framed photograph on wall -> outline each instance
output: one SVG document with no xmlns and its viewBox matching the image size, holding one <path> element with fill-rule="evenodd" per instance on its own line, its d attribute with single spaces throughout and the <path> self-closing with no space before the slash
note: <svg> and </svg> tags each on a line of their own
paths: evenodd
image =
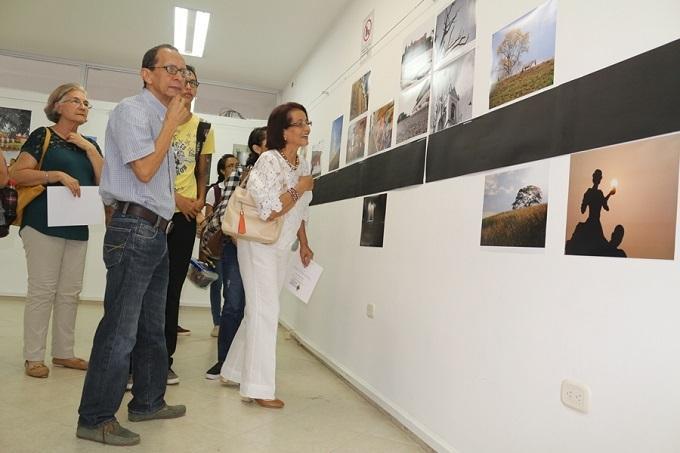
<svg viewBox="0 0 680 453">
<path fill-rule="evenodd" d="M 0 107 L 0 148 L 5 154 L 6 160 L 9 164 L 12 159 L 16 159 L 19 153 L 21 148 L 27 139 L 30 133 L 31 111 L 27 110 L 4 107 Z"/>
<path fill-rule="evenodd" d="M 493 108 L 551 85 L 554 81 L 555 47 L 557 4 L 557 0 L 550 0 L 493 34 L 492 45 L 491 87 L 489 95 L 489 108 Z"/>
<path fill-rule="evenodd" d="M 678 187 L 678 168 L 680 161 L 680 132 L 668 135 L 613 145 L 571 155 L 565 246 L 565 255 L 577 255 L 661 259 L 674 260 Z"/>
<path fill-rule="evenodd" d="M 394 101 L 389 102 L 371 114 L 371 126 L 369 134 L 368 146 L 368 150 L 367 154 L 370 155 L 388 148 L 391 146 L 394 114 Z"/>
<path fill-rule="evenodd" d="M 480 246 L 531 247 L 544 248 L 545 244 L 548 202 L 548 186 L 549 166 L 547 160 L 521 168 L 487 175 L 485 179 L 485 185 L 480 242 Z"/>
</svg>

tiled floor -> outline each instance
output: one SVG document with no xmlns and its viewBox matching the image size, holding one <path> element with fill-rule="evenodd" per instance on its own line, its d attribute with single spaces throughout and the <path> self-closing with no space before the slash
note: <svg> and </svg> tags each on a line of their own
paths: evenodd
<svg viewBox="0 0 680 453">
<path fill-rule="evenodd" d="M 184 453 L 197 452 L 372 452 L 422 452 L 426 450 L 386 416 L 366 401 L 280 329 L 278 342 L 277 395 L 287 403 L 283 410 L 272 410 L 241 402 L 237 390 L 203 378 L 205 372 L 216 360 L 216 340 L 209 336 L 211 326 L 209 309 L 182 309 L 180 316 L 181 325 L 192 330 L 192 336 L 179 338 L 174 369 L 180 377 L 181 384 L 168 387 L 166 398 L 170 404 L 187 404 L 187 415 L 182 419 L 133 423 L 127 422 L 126 404 L 130 397 L 127 393 L 117 417 L 123 425 L 141 434 L 142 444 L 131 448 L 141 452 Z M 0 299 L 0 439 L 0 451 L 11 453 L 36 452 L 76 452 L 121 451 L 121 447 L 112 447 L 78 439 L 74 436 L 84 372 L 52 367 L 49 378 L 37 379 L 24 376 L 22 354 L 23 302 L 16 299 Z M 76 355 L 88 358 L 94 332 L 102 312 L 100 304 L 84 303 L 79 307 L 76 337 Z M 48 337 L 48 362 L 51 360 Z"/>
</svg>

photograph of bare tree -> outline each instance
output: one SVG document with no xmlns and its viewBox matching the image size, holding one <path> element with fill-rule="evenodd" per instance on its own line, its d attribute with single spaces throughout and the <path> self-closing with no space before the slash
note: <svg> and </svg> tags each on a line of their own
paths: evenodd
<svg viewBox="0 0 680 453">
<path fill-rule="evenodd" d="M 392 138 L 394 111 L 394 102 L 390 101 L 389 103 L 383 106 L 374 112 L 371 117 L 371 126 L 369 135 L 368 148 L 367 154 L 370 155 L 388 148 L 391 146 Z"/>
<path fill-rule="evenodd" d="M 476 18 L 475 14 L 476 0 L 455 0 L 437 16 L 434 49 L 434 60 L 435 68 L 445 64 L 445 60 L 450 60 L 472 49 L 476 36 Z"/>
<path fill-rule="evenodd" d="M 547 160 L 533 165 L 518 169 L 489 175 L 485 179 L 485 185 L 480 246 L 531 247 L 544 248 L 545 243 L 548 201 L 548 179 L 549 169 Z"/>
<path fill-rule="evenodd" d="M 0 107 L 0 150 L 6 153 L 6 160 L 9 161 L 17 157 L 22 146 L 27 139 L 30 132 L 31 111 L 19 109 Z"/>
<path fill-rule="evenodd" d="M 352 84 L 350 114 L 350 121 L 368 110 L 369 94 L 369 85 L 370 71 Z"/>
<path fill-rule="evenodd" d="M 430 99 L 431 78 L 429 77 L 419 83 L 401 92 L 399 103 L 399 113 L 397 119 L 397 135 L 396 142 L 400 143 L 413 137 L 426 133 L 428 126 L 428 118 Z"/>
<path fill-rule="evenodd" d="M 434 29 L 429 21 L 410 34 L 404 42 L 404 50 L 402 54 L 401 67 L 401 90 L 407 88 L 429 77 L 432 66 Z"/>
<path fill-rule="evenodd" d="M 557 0 L 550 0 L 492 35 L 492 43 L 493 62 L 491 70 L 491 87 L 489 95 L 489 107 L 492 108 L 554 84 L 555 47 Z"/>
<path fill-rule="evenodd" d="M 364 157 L 367 117 L 365 116 L 350 124 L 348 132 L 348 138 L 347 143 L 345 165 L 360 158 Z"/>
<path fill-rule="evenodd" d="M 674 260 L 678 187 L 678 166 L 680 162 L 680 132 L 600 148 L 571 155 L 565 246 L 565 255 L 577 255 L 661 259 Z"/>
<path fill-rule="evenodd" d="M 344 116 L 342 115 L 335 119 L 332 124 L 330 145 L 329 152 L 329 171 L 335 170 L 339 168 L 340 153 L 341 147 L 341 141 L 343 124 Z"/>
<path fill-rule="evenodd" d="M 448 65 L 434 72 L 433 81 L 430 118 L 430 128 L 431 134 L 472 118 L 472 102 L 474 75 L 474 68 L 475 50 L 473 49 L 452 62 Z"/>
</svg>

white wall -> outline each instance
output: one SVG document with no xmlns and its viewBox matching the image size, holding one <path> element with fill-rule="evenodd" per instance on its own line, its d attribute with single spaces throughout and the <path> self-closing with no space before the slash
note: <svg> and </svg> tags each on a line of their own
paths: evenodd
<svg viewBox="0 0 680 453">
<path fill-rule="evenodd" d="M 485 175 L 475 174 L 388 193 L 384 248 L 359 247 L 362 201 L 358 198 L 313 207 L 308 232 L 317 260 L 326 270 L 308 306 L 286 294 L 283 298 L 281 319 L 309 346 L 437 450 L 465 453 L 586 452 L 680 452 L 680 332 L 676 320 L 680 318 L 678 261 L 629 259 L 625 260 L 564 256 L 569 156 L 550 159 L 550 200 L 545 251 L 483 250 L 478 247 Z M 344 161 L 351 83 L 371 69 L 369 113 L 398 95 L 402 40 L 415 28 L 448 5 L 448 1 L 371 0 L 353 2 L 296 76 L 282 100 L 296 100 L 308 106 L 314 125 L 311 142 L 330 141 L 330 124 L 338 115 L 345 114 L 341 165 Z M 680 3 L 675 0 L 596 2 L 584 0 L 559 0 L 555 84 L 564 83 L 680 37 Z M 488 101 L 492 33 L 540 4 L 540 0 L 478 1 L 474 116 L 485 114 Z M 374 50 L 372 56 L 356 66 L 325 95 L 318 96 L 359 57 L 361 21 L 375 8 L 375 41 L 418 5 Z M 565 377 L 586 383 L 592 391 L 592 410 L 585 415 L 564 407 L 560 401 L 560 383 Z M 365 317 L 367 303 L 375 304 L 375 319 Z M 322 169 L 328 169 L 327 154 L 322 157 Z"/>
<path fill-rule="evenodd" d="M 22 296 L 26 294 L 26 270 L 24 250 L 17 228 L 13 227 L 9 236 L 0 240 L 0 295 Z M 216 150 L 212 160 L 212 167 L 210 175 L 212 181 L 216 180 L 216 164 L 221 155 L 232 152 L 232 144 L 247 144 L 248 137 L 253 128 L 266 124 L 261 120 L 242 120 L 206 115 L 200 115 L 212 123 L 215 132 Z M 83 288 L 80 298 L 90 300 L 103 300 L 105 285 L 105 268 L 101 259 L 103 238 L 105 229 L 101 226 L 91 226 Z M 31 129 L 50 124 L 43 112 L 47 96 L 39 93 L 0 88 L 0 106 L 32 110 Z M 79 129 L 82 134 L 96 137 L 104 152 L 105 131 L 109 113 L 116 104 L 102 101 L 92 100 L 94 107 L 90 113 L 88 122 Z M 209 306 L 209 294 L 207 290 L 197 288 L 187 281 L 182 294 L 181 305 Z M 194 256 L 197 256 L 197 243 Z"/>
</svg>

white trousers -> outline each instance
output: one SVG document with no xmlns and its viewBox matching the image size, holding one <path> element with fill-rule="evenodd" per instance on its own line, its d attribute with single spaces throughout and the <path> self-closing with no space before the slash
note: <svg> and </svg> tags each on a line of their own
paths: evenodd
<svg viewBox="0 0 680 453">
<path fill-rule="evenodd" d="M 279 295 L 283 286 L 290 250 L 281 250 L 272 246 L 244 240 L 238 240 L 237 249 L 240 270 L 245 292 L 246 301 L 243 319 L 231 345 L 221 371 L 222 377 L 240 384 L 240 392 L 242 396 L 261 399 L 275 399 L 276 344 L 279 309 Z"/>
<path fill-rule="evenodd" d="M 74 358 L 74 333 L 78 301 L 82 286 L 87 248 L 87 241 L 70 240 L 45 235 L 30 227 L 26 227 L 20 232 L 26 255 L 28 280 L 27 295 L 24 314 L 24 359 L 30 361 L 45 361 L 46 341 L 50 318 L 53 312 L 51 357 L 60 358 Z"/>
</svg>

